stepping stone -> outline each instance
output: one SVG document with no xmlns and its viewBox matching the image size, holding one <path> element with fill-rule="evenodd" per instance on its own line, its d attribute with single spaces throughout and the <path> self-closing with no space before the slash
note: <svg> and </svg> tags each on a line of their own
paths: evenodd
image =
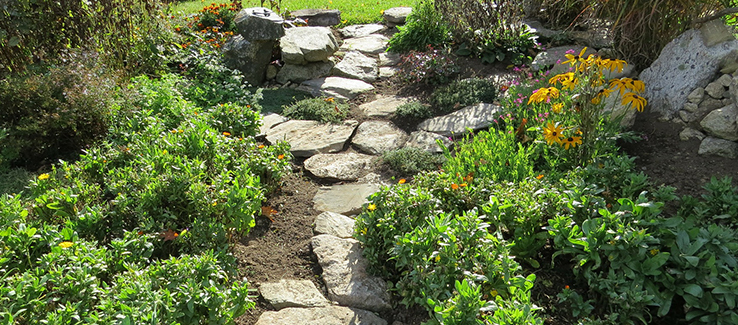
<svg viewBox="0 0 738 325">
<path fill-rule="evenodd" d="M 317 62 L 309 63 L 304 65 L 286 64 L 280 69 L 276 76 L 277 83 L 286 84 L 287 82 L 300 83 L 309 80 L 329 76 L 334 66 L 333 62 L 327 61 L 329 62 Z"/>
<path fill-rule="evenodd" d="M 302 10 L 291 11 L 290 14 L 291 16 L 303 19 L 307 22 L 309 26 L 333 26 L 338 25 L 341 21 L 341 14 L 339 10 L 321 9 L 300 9 Z"/>
<path fill-rule="evenodd" d="M 481 103 L 476 105 L 466 107 L 460 110 L 447 115 L 433 118 L 423 121 L 418 125 L 418 129 L 447 136 L 459 135 L 467 133 L 468 129 L 477 130 L 489 127 L 500 111 L 502 107 L 492 104 Z"/>
<path fill-rule="evenodd" d="M 377 60 L 366 56 L 357 51 L 352 51 L 347 53 L 341 61 L 335 67 L 333 73 L 336 76 L 362 80 L 368 82 L 372 82 L 376 80 L 379 74 L 379 69 L 377 64 Z"/>
<path fill-rule="evenodd" d="M 329 187 L 320 187 L 313 199 L 315 209 L 321 211 L 328 211 L 346 215 L 356 214 L 361 212 L 362 206 L 367 202 L 367 197 L 379 191 L 379 186 L 374 184 L 346 184 L 342 185 L 336 185 Z"/>
<path fill-rule="evenodd" d="M 318 235 L 311 239 L 312 248 L 323 271 L 322 277 L 326 285 L 329 299 L 341 305 L 369 310 L 377 312 L 385 312 L 391 309 L 390 297 L 387 291 L 387 284 L 383 279 L 368 274 L 367 270 L 368 262 L 362 254 L 361 244 L 355 239 L 343 239 L 328 235 Z"/>
<path fill-rule="evenodd" d="M 394 66 L 398 65 L 401 61 L 401 57 L 400 54 L 391 52 L 384 52 L 379 54 L 379 65 L 382 66 Z"/>
<path fill-rule="evenodd" d="M 337 154 L 317 154 L 304 161 L 304 167 L 312 174 L 317 177 L 335 179 L 347 181 L 354 181 L 366 173 L 374 157 L 369 155 L 354 153 L 339 153 Z"/>
<path fill-rule="evenodd" d="M 412 7 L 396 7 L 385 10 L 383 14 L 383 17 L 389 27 L 393 27 L 397 25 L 401 25 L 405 24 L 407 18 L 412 11 Z"/>
<path fill-rule="evenodd" d="M 384 79 L 389 78 L 400 72 L 400 69 L 395 67 L 380 67 L 379 70 L 379 77 L 380 79 Z"/>
<path fill-rule="evenodd" d="M 273 127 L 278 124 L 288 121 L 289 119 L 275 113 L 270 113 L 262 117 L 262 124 L 260 127 L 260 131 L 257 137 L 265 137 L 268 131 Z"/>
<path fill-rule="evenodd" d="M 314 230 L 317 235 L 324 234 L 342 238 L 350 238 L 353 236 L 355 220 L 344 215 L 332 212 L 323 212 L 315 218 L 315 225 Z"/>
<path fill-rule="evenodd" d="M 567 51 L 572 50 L 576 53 L 572 55 L 578 55 L 585 46 L 575 45 L 566 45 L 548 49 L 545 51 L 539 53 L 535 58 L 531 64 L 532 71 L 537 71 L 542 70 L 550 66 L 553 66 L 549 75 L 551 76 L 568 71 L 570 64 L 564 64 L 560 63 L 567 60 L 565 56 Z M 591 54 L 597 54 L 595 50 L 588 48 L 584 55 L 585 58 Z"/>
<path fill-rule="evenodd" d="M 319 292 L 314 283 L 308 280 L 293 280 L 283 279 L 276 283 L 264 283 L 259 286 L 259 292 L 265 300 L 271 304 L 274 308 L 278 310 L 289 307 L 319 307 L 332 305 L 320 292 Z"/>
<path fill-rule="evenodd" d="M 440 140 L 447 147 L 451 146 L 454 143 L 447 137 L 442 135 L 421 130 L 410 133 L 410 138 L 406 144 L 406 146 L 419 148 L 427 151 L 431 153 L 441 153 L 443 152 L 442 148 L 438 145 L 437 140 Z"/>
<path fill-rule="evenodd" d="M 280 43 L 282 54 L 282 58 L 286 63 L 300 65 L 312 62 L 328 61 L 328 59 L 338 48 L 338 43 L 330 28 L 326 27 L 297 27 L 285 29 L 285 35 L 280 39 Z"/>
<path fill-rule="evenodd" d="M 393 96 L 380 96 L 375 100 L 371 102 L 362 104 L 358 107 L 363 111 L 363 113 L 369 117 L 376 118 L 386 118 L 390 116 L 395 113 L 398 107 L 410 101 L 409 98 Z"/>
<path fill-rule="evenodd" d="M 344 38 L 353 38 L 366 36 L 384 31 L 386 27 L 380 24 L 366 24 L 362 25 L 354 25 L 345 27 L 338 30 Z"/>
<path fill-rule="evenodd" d="M 297 157 L 308 157 L 320 153 L 331 153 L 341 151 L 359 123 L 350 119 L 341 124 L 323 124 L 317 121 L 295 120 L 291 120 L 275 126 L 267 131 L 267 141 L 271 144 L 281 141 L 288 142 L 291 146 L 290 150 L 293 155 Z"/>
<path fill-rule="evenodd" d="M 370 121 L 362 123 L 357 129 L 357 131 L 351 142 L 360 150 L 373 155 L 379 155 L 385 152 L 401 148 L 407 142 L 408 136 L 404 131 L 388 121 Z"/>
<path fill-rule="evenodd" d="M 301 83 L 301 88 L 306 90 L 315 96 L 325 95 L 349 100 L 354 98 L 360 94 L 374 89 L 374 87 L 370 84 L 360 80 L 337 77 L 328 77 L 326 78 L 313 79 Z"/>
<path fill-rule="evenodd" d="M 340 49 L 347 52 L 353 50 L 359 51 L 366 54 L 378 54 L 384 52 L 387 48 L 388 38 L 384 36 L 380 35 L 373 34 L 371 35 L 355 38 L 346 39 L 342 45 L 341 45 Z"/>
<path fill-rule="evenodd" d="M 256 323 L 256 325 L 387 325 L 387 322 L 371 312 L 355 308 L 336 306 L 328 306 L 317 308 L 286 308 L 279 311 L 265 311 Z"/>
</svg>

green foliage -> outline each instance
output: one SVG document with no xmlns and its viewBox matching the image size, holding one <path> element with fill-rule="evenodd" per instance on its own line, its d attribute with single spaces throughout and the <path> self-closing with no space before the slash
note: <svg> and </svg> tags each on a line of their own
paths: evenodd
<svg viewBox="0 0 738 325">
<path fill-rule="evenodd" d="M 402 118 L 419 119 L 417 120 L 428 118 L 432 116 L 431 110 L 428 106 L 421 103 L 417 101 L 412 101 L 401 105 L 397 107 L 395 114 L 397 117 Z"/>
<path fill-rule="evenodd" d="M 314 120 L 326 123 L 340 123 L 347 117 L 349 109 L 348 104 L 339 102 L 332 97 L 320 97 L 318 98 L 309 98 L 301 100 L 290 106 L 284 107 L 283 112 L 284 116 L 294 119 L 305 120 Z"/>
<path fill-rule="evenodd" d="M 408 53 L 401 56 L 400 68 L 402 72 L 400 75 L 402 80 L 409 83 L 418 83 L 420 82 L 433 85 L 446 84 L 458 73 L 458 67 L 448 54 L 446 50 L 438 50 L 429 45 L 425 52 L 412 50 Z"/>
<path fill-rule="evenodd" d="M 96 64 L 97 58 L 91 53 L 81 52 L 69 57 L 67 64 L 52 67 L 45 73 L 26 76 L 12 76 L 0 81 L 0 100 L 6 104 L 0 115 L 0 128 L 7 130 L 6 137 L 0 144 L 0 151 L 3 157 L 1 163 L 35 169 L 42 165 L 52 163 L 61 158 L 72 158 L 104 136 L 107 130 L 107 119 L 113 102 L 115 82 L 102 66 Z"/>
<path fill-rule="evenodd" d="M 497 87 L 493 81 L 488 79 L 474 78 L 470 78 L 452 82 L 452 83 L 446 86 L 436 89 L 431 96 L 430 100 L 437 113 L 446 114 L 467 106 L 479 103 L 492 103 L 496 98 L 496 91 Z"/>
<path fill-rule="evenodd" d="M 394 35 L 390 40 L 388 46 L 388 51 L 396 52 L 423 51 L 429 46 L 436 47 L 442 46 L 451 38 L 447 24 L 442 15 L 438 13 L 434 7 L 434 0 L 420 0 L 414 5 L 412 13 L 407 17 L 405 26 L 398 26 L 399 32 Z"/>
<path fill-rule="evenodd" d="M 691 197 L 684 197 L 678 214 L 683 217 L 688 217 L 693 216 L 708 224 L 715 223 L 726 225 L 735 229 L 738 228 L 738 187 L 732 186 L 732 178 L 728 177 L 721 179 L 713 178 L 703 188 L 708 192 L 703 195 L 701 200 Z"/>
<path fill-rule="evenodd" d="M 413 175 L 423 171 L 428 171 L 435 170 L 446 161 L 445 157 L 441 155 L 437 155 L 420 148 L 410 147 L 405 147 L 400 149 L 390 151 L 383 154 L 383 162 L 390 166 L 395 171 L 403 175 Z"/>
</svg>

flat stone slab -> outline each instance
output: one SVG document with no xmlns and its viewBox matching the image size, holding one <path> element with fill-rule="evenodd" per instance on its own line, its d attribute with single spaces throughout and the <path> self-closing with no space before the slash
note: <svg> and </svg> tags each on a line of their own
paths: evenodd
<svg viewBox="0 0 738 325">
<path fill-rule="evenodd" d="M 698 150 L 698 155 L 715 156 L 719 156 L 733 159 L 738 158 L 738 143 L 728 140 L 711 137 L 705 137 L 702 141 Z"/>
<path fill-rule="evenodd" d="M 365 103 L 359 106 L 360 110 L 369 117 L 376 118 L 385 118 L 390 116 L 395 113 L 398 107 L 410 101 L 409 98 L 394 96 L 380 96 L 375 100 L 371 102 Z"/>
<path fill-rule="evenodd" d="M 257 137 L 264 137 L 269 130 L 274 126 L 281 123 L 288 121 L 289 119 L 278 114 L 274 113 L 269 113 L 269 114 L 262 116 L 262 123 L 260 127 L 260 131 Z"/>
<path fill-rule="evenodd" d="M 315 227 L 314 228 L 315 233 L 319 235 L 324 234 L 342 238 L 352 238 L 355 224 L 355 220 L 341 214 L 326 211 L 316 217 L 314 223 Z"/>
<path fill-rule="evenodd" d="M 328 298 L 342 305 L 379 312 L 391 310 L 390 299 L 386 283 L 383 279 L 368 274 L 366 270 L 368 262 L 362 255 L 361 243 L 353 239 L 344 239 L 328 235 L 318 235 L 311 239 L 312 248 L 323 271 L 322 276 L 328 292 Z"/>
<path fill-rule="evenodd" d="M 346 215 L 356 214 L 360 212 L 363 204 L 367 203 L 367 197 L 379 191 L 379 186 L 372 184 L 346 184 L 342 185 L 336 185 L 328 187 L 320 187 L 313 199 L 315 209 L 321 211 L 328 211 Z"/>
<path fill-rule="evenodd" d="M 399 53 L 388 52 L 384 52 L 379 54 L 379 65 L 382 66 L 394 66 L 398 65 L 401 61 L 401 57 Z"/>
<path fill-rule="evenodd" d="M 395 67 L 379 67 L 379 78 L 382 79 L 390 78 L 401 71 L 399 68 Z"/>
<path fill-rule="evenodd" d="M 409 147 L 414 147 L 422 149 L 432 153 L 441 153 L 443 152 L 442 148 L 438 145 L 437 140 L 440 140 L 447 147 L 451 146 L 453 143 L 448 137 L 438 134 L 420 130 L 422 131 L 416 131 L 411 133 L 408 141 L 405 145 Z"/>
<path fill-rule="evenodd" d="M 349 26 L 339 29 L 339 31 L 344 38 L 353 38 L 366 36 L 384 31 L 386 27 L 380 24 L 364 24 L 362 25 L 353 25 Z"/>
<path fill-rule="evenodd" d="M 339 10 L 323 9 L 300 9 L 302 10 L 291 11 L 289 15 L 303 19 L 307 22 L 309 26 L 333 26 L 338 25 L 341 21 L 341 13 Z"/>
<path fill-rule="evenodd" d="M 357 79 L 367 82 L 373 82 L 378 78 L 379 74 L 378 64 L 376 59 L 368 57 L 357 51 L 349 51 L 338 64 L 336 64 L 333 70 L 333 75 L 346 78 Z"/>
<path fill-rule="evenodd" d="M 266 137 L 268 142 L 273 144 L 279 141 L 284 141 L 289 143 L 291 147 L 290 152 L 297 157 L 309 157 L 316 154 L 323 153 L 332 153 L 341 151 L 357 126 L 358 122 L 351 120 L 346 121 L 342 124 L 323 124 L 317 121 L 291 120 L 275 126 L 267 131 Z"/>
<path fill-rule="evenodd" d="M 333 62 L 327 61 L 329 62 L 313 62 L 302 65 L 286 64 L 280 69 L 276 76 L 277 83 L 286 84 L 287 82 L 300 83 L 309 80 L 329 76 L 334 66 Z"/>
<path fill-rule="evenodd" d="M 368 311 L 355 308 L 336 306 L 328 306 L 317 308 L 286 308 L 279 311 L 265 311 L 260 317 L 255 325 L 387 325 L 386 321 L 380 318 L 373 313 Z"/>
<path fill-rule="evenodd" d="M 283 279 L 275 283 L 264 283 L 259 286 L 259 292 L 265 300 L 271 304 L 277 310 L 290 307 L 319 307 L 332 305 L 329 301 L 325 298 L 316 287 L 314 283 L 308 280 L 293 280 Z"/>
<path fill-rule="evenodd" d="M 339 153 L 335 154 L 318 154 L 311 157 L 304 161 L 304 167 L 312 174 L 317 177 L 335 179 L 347 181 L 354 181 L 365 174 L 369 169 L 371 163 L 374 158 L 373 156 L 356 153 Z"/>
<path fill-rule="evenodd" d="M 383 16 L 384 20 L 391 26 L 397 25 L 401 25 L 405 23 L 406 19 L 412 12 L 412 7 L 394 7 L 384 11 Z"/>
<path fill-rule="evenodd" d="M 374 87 L 370 84 L 360 80 L 338 77 L 328 77 L 309 80 L 300 84 L 315 96 L 326 95 L 344 99 L 352 99 L 360 94 L 374 89 Z"/>
<path fill-rule="evenodd" d="M 500 111 L 502 107 L 492 104 L 481 103 L 476 105 L 466 107 L 460 110 L 447 115 L 433 118 L 423 121 L 418 125 L 418 129 L 439 134 L 446 136 L 460 135 L 466 133 L 467 129 L 476 130 L 482 129 L 490 126 Z"/>
<path fill-rule="evenodd" d="M 341 44 L 340 50 L 348 52 L 352 50 L 359 51 L 366 54 L 378 54 L 384 52 L 387 48 L 388 38 L 382 35 L 373 34 L 371 35 L 354 38 L 346 39 L 342 45 Z"/>
<path fill-rule="evenodd" d="M 374 155 L 379 155 L 389 151 L 401 148 L 407 141 L 408 135 L 402 130 L 389 121 L 368 121 L 361 124 L 358 128 L 352 140 L 353 145 L 362 151 Z"/>
</svg>

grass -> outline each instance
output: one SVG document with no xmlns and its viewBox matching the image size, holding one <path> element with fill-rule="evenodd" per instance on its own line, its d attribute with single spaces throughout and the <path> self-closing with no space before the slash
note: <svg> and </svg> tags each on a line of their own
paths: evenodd
<svg viewBox="0 0 738 325">
<path fill-rule="evenodd" d="M 382 11 L 390 8 L 404 6 L 413 6 L 414 0 L 388 0 L 376 1 L 354 0 L 286 0 L 281 2 L 281 6 L 282 10 L 293 11 L 303 9 L 337 9 L 341 11 L 342 22 L 340 26 L 380 22 L 382 19 Z M 197 0 L 191 1 L 178 2 L 171 7 L 172 12 L 181 12 L 185 14 L 195 13 L 203 7 L 212 3 L 227 3 L 230 1 L 222 0 Z M 242 3 L 244 7 L 256 7 L 261 6 L 261 2 L 257 0 L 244 0 Z M 269 7 L 269 1 L 265 1 L 264 6 Z"/>
</svg>

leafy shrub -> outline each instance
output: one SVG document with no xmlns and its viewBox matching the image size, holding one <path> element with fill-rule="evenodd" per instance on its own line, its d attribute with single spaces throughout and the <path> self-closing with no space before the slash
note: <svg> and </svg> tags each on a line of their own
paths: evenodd
<svg viewBox="0 0 738 325">
<path fill-rule="evenodd" d="M 472 78 L 452 82 L 447 86 L 439 88 L 432 93 L 430 100 L 432 104 L 438 113 L 444 114 L 449 113 L 466 106 L 481 103 L 492 103 L 496 97 L 496 86 L 492 80 L 476 78 Z"/>
<path fill-rule="evenodd" d="M 400 149 L 390 151 L 383 154 L 383 161 L 387 164 L 394 170 L 404 175 L 411 175 L 416 174 L 422 171 L 429 171 L 437 169 L 446 160 L 443 156 L 430 153 L 423 149 L 412 147 L 405 147 Z"/>
<path fill-rule="evenodd" d="M 401 77 L 405 82 L 414 83 L 421 82 L 433 85 L 436 85 L 448 83 L 458 72 L 458 67 L 448 55 L 445 51 L 436 49 L 429 45 L 424 53 L 414 50 L 402 56 L 400 66 L 401 71 L 402 69 Z"/>
<path fill-rule="evenodd" d="M 284 108 L 283 112 L 285 116 L 293 119 L 308 120 L 314 120 L 326 123 L 338 123 L 343 121 L 348 115 L 349 107 L 346 103 L 340 103 L 332 97 L 322 97 L 318 98 L 310 98 L 301 100 L 290 106 Z"/>
<path fill-rule="evenodd" d="M 7 136 L 0 145 L 4 160 L 12 165 L 35 169 L 44 164 L 52 163 L 60 158 L 73 158 L 86 148 L 104 136 L 107 130 L 107 118 L 113 102 L 115 83 L 102 67 L 94 65 L 96 58 L 89 53 L 80 53 L 71 58 L 67 65 L 52 67 L 46 73 L 27 76 L 13 76 L 0 81 L 0 100 L 6 103 L 4 108 L 0 113 L 0 128 L 7 129 Z"/>
<path fill-rule="evenodd" d="M 407 18 L 405 26 L 398 26 L 398 32 L 389 40 L 388 51 L 396 52 L 419 51 L 423 51 L 429 46 L 437 47 L 442 46 L 448 41 L 450 36 L 447 24 L 434 7 L 434 0 L 420 0 L 415 5 L 412 12 Z"/>
<path fill-rule="evenodd" d="M 432 114 L 429 107 L 417 101 L 412 101 L 401 105 L 397 107 L 395 114 L 398 117 L 402 118 L 421 119 L 428 118 L 432 116 Z"/>
</svg>

